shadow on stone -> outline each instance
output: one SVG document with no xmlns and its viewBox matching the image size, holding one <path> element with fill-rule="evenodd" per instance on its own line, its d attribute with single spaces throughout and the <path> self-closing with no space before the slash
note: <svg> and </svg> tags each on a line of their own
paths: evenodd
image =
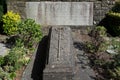
<svg viewBox="0 0 120 80">
<path fill-rule="evenodd" d="M 39 44 L 38 49 L 36 53 L 35 59 L 33 67 L 31 76 L 33 80 L 43 80 L 43 71 L 45 67 L 47 56 L 47 48 L 48 40 L 48 36 L 45 36 L 41 41 Z"/>
</svg>

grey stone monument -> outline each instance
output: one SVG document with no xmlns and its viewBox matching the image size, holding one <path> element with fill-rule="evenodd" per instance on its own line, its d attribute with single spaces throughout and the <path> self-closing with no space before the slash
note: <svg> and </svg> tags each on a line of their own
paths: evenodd
<svg viewBox="0 0 120 80">
<path fill-rule="evenodd" d="M 72 49 L 72 45 L 71 30 L 69 27 L 52 27 L 51 31 L 50 40 L 49 54 L 48 63 L 46 66 L 46 68 L 45 68 L 43 76 L 43 80 L 73 80 L 74 72 L 74 67 L 75 63 L 74 59 L 74 55 L 71 49 Z"/>
<path fill-rule="evenodd" d="M 73 26 L 76 25 L 74 26 L 85 25 L 93 25 L 93 2 L 50 2 L 46 1 L 48 2 L 26 2 L 26 12 L 27 18 L 31 18 L 35 20 L 38 24 L 39 23 L 44 26 L 53 25 L 69 25 Z"/>
</svg>

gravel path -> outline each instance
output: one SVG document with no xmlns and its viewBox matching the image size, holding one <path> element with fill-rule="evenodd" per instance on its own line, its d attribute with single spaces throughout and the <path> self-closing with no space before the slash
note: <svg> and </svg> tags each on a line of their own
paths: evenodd
<svg viewBox="0 0 120 80">
<path fill-rule="evenodd" d="M 87 31 L 85 30 L 73 30 L 72 35 L 73 39 L 74 49 L 73 49 L 76 56 L 76 70 L 74 80 L 96 80 L 94 79 L 95 75 L 94 71 L 92 69 L 89 64 L 89 60 L 85 53 L 84 52 L 83 48 L 84 50 L 84 43 L 85 41 L 89 41 L 90 39 L 91 38 L 87 35 Z"/>
</svg>

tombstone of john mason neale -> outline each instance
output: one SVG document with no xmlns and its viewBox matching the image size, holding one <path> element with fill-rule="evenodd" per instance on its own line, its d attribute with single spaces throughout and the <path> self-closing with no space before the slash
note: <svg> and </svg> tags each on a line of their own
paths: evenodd
<svg viewBox="0 0 120 80">
<path fill-rule="evenodd" d="M 51 31 L 50 40 L 49 55 L 48 64 L 47 64 L 43 74 L 43 80 L 74 80 L 72 79 L 74 75 L 73 73 L 75 72 L 73 72 L 74 70 L 74 54 L 73 54 L 71 49 L 72 47 L 71 29 L 68 27 L 52 27 Z"/>
</svg>

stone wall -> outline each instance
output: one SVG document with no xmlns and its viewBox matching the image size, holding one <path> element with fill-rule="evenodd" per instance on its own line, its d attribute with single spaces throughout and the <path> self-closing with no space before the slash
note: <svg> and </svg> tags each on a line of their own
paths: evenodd
<svg viewBox="0 0 120 80">
<path fill-rule="evenodd" d="M 93 2 L 94 4 L 93 12 L 94 10 L 93 17 L 93 24 L 95 25 L 99 23 L 105 16 L 106 13 L 110 10 L 111 10 L 111 9 L 115 3 L 115 0 L 63 0 L 65 1 L 70 1 L 83 2 L 83 1 L 86 2 Z M 26 1 L 34 1 L 32 0 L 26 0 L 22 1 L 23 0 L 19 1 L 14 0 L 12 1 L 13 0 L 8 0 L 7 5 L 7 9 L 9 10 L 13 10 L 15 12 L 19 12 L 23 19 L 26 18 L 25 7 L 25 5 Z M 52 0 L 53 1 L 63 1 L 61 0 Z M 43 1 L 41 0 L 33 0 L 36 1 Z M 48 0 L 48 1 L 52 1 L 50 0 Z"/>
<path fill-rule="evenodd" d="M 25 19 L 26 17 L 25 4 L 25 2 L 21 1 L 14 1 L 8 0 L 7 5 L 7 9 L 8 11 L 11 10 L 15 12 L 17 12 L 21 15 L 22 19 Z"/>
<path fill-rule="evenodd" d="M 106 13 L 111 10 L 115 3 L 115 0 L 104 0 L 100 1 L 94 1 L 94 18 L 93 16 L 94 20 L 94 24 L 98 24 L 105 16 Z M 93 0 L 91 0 L 91 1 L 92 1 Z"/>
</svg>

